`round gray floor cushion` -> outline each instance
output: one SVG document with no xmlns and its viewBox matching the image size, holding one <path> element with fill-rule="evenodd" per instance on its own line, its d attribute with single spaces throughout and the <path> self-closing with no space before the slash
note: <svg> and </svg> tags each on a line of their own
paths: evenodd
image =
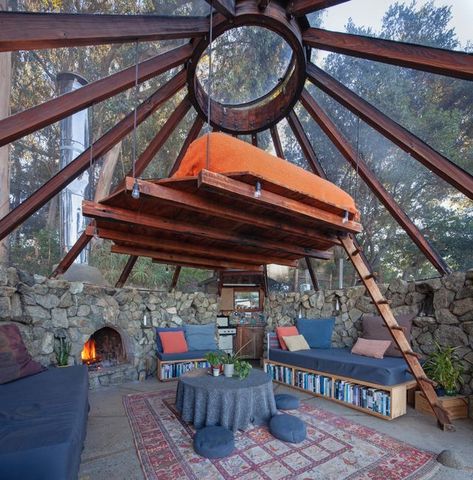
<svg viewBox="0 0 473 480">
<path fill-rule="evenodd" d="M 300 400 L 296 396 L 289 394 L 276 394 L 275 399 L 277 409 L 284 410 L 294 410 L 299 408 L 300 404 Z"/>
<path fill-rule="evenodd" d="M 196 432 L 193 443 L 194 449 L 197 454 L 203 457 L 212 459 L 225 457 L 231 454 L 235 447 L 234 440 L 234 436 L 232 432 L 226 428 L 221 426 L 209 426 L 201 429 Z"/>
<path fill-rule="evenodd" d="M 269 423 L 269 429 L 271 434 L 278 439 L 286 442 L 295 443 L 301 443 L 306 437 L 306 425 L 302 420 L 294 416 L 286 414 L 282 414 L 280 415 L 276 415 L 272 417 Z"/>
</svg>

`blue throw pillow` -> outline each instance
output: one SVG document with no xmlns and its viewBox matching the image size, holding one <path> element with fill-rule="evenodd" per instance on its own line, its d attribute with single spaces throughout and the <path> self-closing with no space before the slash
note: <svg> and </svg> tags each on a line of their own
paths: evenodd
<svg viewBox="0 0 473 480">
<path fill-rule="evenodd" d="M 161 340 L 159 336 L 159 332 L 169 332 L 184 331 L 184 327 L 160 327 L 156 328 L 156 340 L 157 350 L 160 354 L 164 352 L 163 346 Z"/>
<path fill-rule="evenodd" d="M 214 322 L 209 324 L 199 325 L 185 325 L 185 335 L 188 346 L 189 351 L 203 350 L 212 351 L 217 350 L 217 347 L 215 339 L 215 332 L 216 326 Z"/>
<path fill-rule="evenodd" d="M 330 348 L 333 329 L 334 328 L 335 318 L 331 317 L 332 318 L 325 318 L 309 319 L 301 318 L 297 319 L 297 328 L 301 336 L 302 334 L 311 348 Z"/>
</svg>

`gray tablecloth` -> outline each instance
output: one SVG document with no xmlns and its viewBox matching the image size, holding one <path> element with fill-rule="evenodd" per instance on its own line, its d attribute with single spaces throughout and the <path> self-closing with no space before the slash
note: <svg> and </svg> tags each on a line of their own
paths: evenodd
<svg viewBox="0 0 473 480">
<path fill-rule="evenodd" d="M 223 376 L 215 377 L 205 374 L 197 376 L 180 376 L 176 396 L 176 408 L 181 414 L 183 420 L 193 424 L 196 429 L 206 426 L 220 425 L 234 431 L 247 428 L 251 424 L 259 425 L 267 423 L 273 415 L 277 413 L 272 385 L 272 379 L 265 372 L 258 370 L 252 370 L 247 378 L 241 381 L 238 377 L 228 378 Z"/>
</svg>

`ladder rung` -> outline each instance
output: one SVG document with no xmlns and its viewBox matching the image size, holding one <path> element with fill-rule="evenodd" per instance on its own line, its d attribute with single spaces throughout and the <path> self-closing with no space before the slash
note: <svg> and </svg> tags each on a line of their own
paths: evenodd
<svg viewBox="0 0 473 480">
<path fill-rule="evenodd" d="M 376 275 L 373 273 L 371 273 L 367 275 L 364 277 L 364 281 L 365 280 L 375 279 Z"/>
<path fill-rule="evenodd" d="M 406 355 L 412 356 L 418 359 L 422 358 L 422 357 L 419 353 L 412 351 L 404 351 L 406 352 L 402 352 Z"/>
<path fill-rule="evenodd" d="M 360 254 L 360 250 L 359 249 L 355 249 L 350 255 L 353 257 L 359 254 Z"/>
<path fill-rule="evenodd" d="M 437 387 L 437 383 L 425 376 L 420 376 L 422 377 L 418 377 L 419 382 L 420 381 L 423 381 L 430 384 L 435 387 L 436 385 Z"/>
<path fill-rule="evenodd" d="M 394 326 L 388 327 L 390 326 L 386 327 L 392 329 L 390 330 L 404 331 L 404 328 L 398 325 L 396 325 Z"/>
<path fill-rule="evenodd" d="M 389 301 L 385 299 L 383 299 L 376 302 L 379 305 L 383 305 L 387 304 L 385 305 L 389 304 Z"/>
</svg>

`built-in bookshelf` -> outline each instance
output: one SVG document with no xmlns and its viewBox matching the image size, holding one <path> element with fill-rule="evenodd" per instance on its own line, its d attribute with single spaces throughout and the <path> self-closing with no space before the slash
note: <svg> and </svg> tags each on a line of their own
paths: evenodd
<svg viewBox="0 0 473 480">
<path fill-rule="evenodd" d="M 188 360 L 172 361 L 166 362 L 158 360 L 157 371 L 159 381 L 165 381 L 174 380 L 183 374 L 192 370 L 196 368 L 209 368 L 210 364 L 204 359 L 198 359 L 194 360 Z"/>
<path fill-rule="evenodd" d="M 266 359 L 264 363 L 264 369 L 272 377 L 274 381 L 336 402 L 378 417 L 390 420 L 405 414 L 407 402 L 407 390 L 416 386 L 415 380 L 400 384 L 387 386 L 361 381 L 357 379 L 329 374 L 325 372 L 320 372 L 271 361 Z"/>
</svg>

